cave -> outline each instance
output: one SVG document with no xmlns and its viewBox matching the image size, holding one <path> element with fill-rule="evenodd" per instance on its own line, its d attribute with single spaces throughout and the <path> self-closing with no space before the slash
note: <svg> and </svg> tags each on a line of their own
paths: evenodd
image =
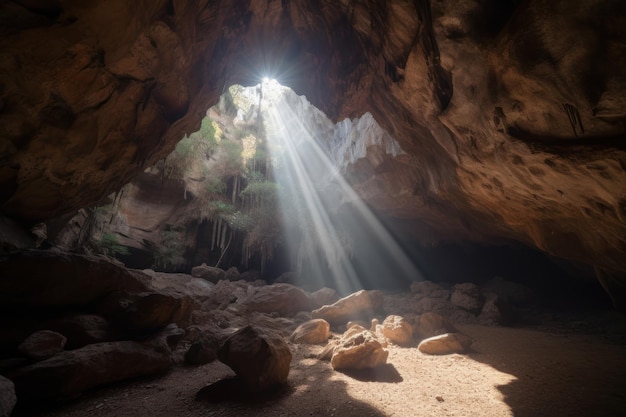
<svg viewBox="0 0 626 417">
<path fill-rule="evenodd" d="M 0 3 L 0 381 L 0 414 L 8 416 L 147 415 L 520 415 L 623 415 L 626 360 L 626 85 L 626 4 L 618 0 L 553 1 L 525 0 L 393 0 L 133 1 L 6 0 Z"/>
</svg>

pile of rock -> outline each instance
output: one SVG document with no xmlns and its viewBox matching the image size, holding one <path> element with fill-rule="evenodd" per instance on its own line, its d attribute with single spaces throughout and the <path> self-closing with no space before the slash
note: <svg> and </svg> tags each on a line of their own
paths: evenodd
<svg viewBox="0 0 626 417">
<path fill-rule="evenodd" d="M 8 389 L 0 401 L 0 407 L 12 408 L 17 394 L 17 403 L 74 397 L 87 389 L 120 380 L 164 372 L 175 363 L 202 365 L 218 359 L 232 368 L 245 388 L 252 392 L 265 391 L 283 383 L 287 379 L 291 360 L 290 344 L 317 344 L 325 346 L 320 358 L 328 360 L 335 370 L 363 369 L 386 365 L 391 347 L 417 347 L 423 354 L 444 354 L 465 352 L 472 340 L 458 332 L 448 319 L 459 322 L 504 322 L 506 307 L 520 301 L 525 291 L 501 280 L 492 281 L 487 291 L 472 284 L 459 284 L 449 288 L 427 281 L 412 283 L 411 293 L 395 294 L 363 290 L 341 298 L 329 287 L 311 293 L 288 283 L 267 284 L 255 278 L 206 266 L 194 268 L 194 276 L 131 270 L 108 258 L 40 251 L 28 251 L 0 259 L 0 296 L 2 333 L 0 337 L 0 375 L 0 384 Z"/>
</svg>

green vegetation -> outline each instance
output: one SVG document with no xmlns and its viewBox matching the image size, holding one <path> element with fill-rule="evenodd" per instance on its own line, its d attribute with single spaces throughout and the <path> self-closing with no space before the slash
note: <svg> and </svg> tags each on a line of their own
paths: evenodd
<svg viewBox="0 0 626 417">
<path fill-rule="evenodd" d="M 113 233 L 107 232 L 102 235 L 100 239 L 92 242 L 94 248 L 97 252 L 105 255 L 114 257 L 118 256 L 129 255 L 128 248 L 118 243 L 117 236 Z"/>
<path fill-rule="evenodd" d="M 185 248 L 183 242 L 184 230 L 181 228 L 168 225 L 160 234 L 160 243 L 154 250 L 154 261 L 153 268 L 156 270 L 166 270 L 169 268 L 175 268 L 185 264 L 184 253 Z"/>
</svg>

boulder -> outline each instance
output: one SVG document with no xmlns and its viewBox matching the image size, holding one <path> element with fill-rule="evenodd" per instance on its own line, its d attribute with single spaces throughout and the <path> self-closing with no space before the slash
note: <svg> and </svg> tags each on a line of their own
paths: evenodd
<svg viewBox="0 0 626 417">
<path fill-rule="evenodd" d="M 127 269 L 122 263 L 103 257 L 49 251 L 31 250 L 11 255 L 0 261 L 0 304 L 5 308 L 36 308 L 40 310 L 47 307 L 85 306 L 115 291 L 141 292 L 150 290 L 150 277 L 140 271 Z"/>
<path fill-rule="evenodd" d="M 447 333 L 428 338 L 420 342 L 418 349 L 423 353 L 433 355 L 442 355 L 456 353 L 464 353 L 471 345 L 473 341 L 467 336 L 460 333 Z"/>
<path fill-rule="evenodd" d="M 215 286 L 213 283 L 201 278 L 194 277 L 188 274 L 176 273 L 157 272 L 148 268 L 147 270 L 142 270 L 142 272 L 148 275 L 152 278 L 150 286 L 156 290 L 170 288 L 187 295 L 201 302 L 207 299 Z"/>
<path fill-rule="evenodd" d="M 203 304 L 203 309 L 208 310 L 212 310 L 217 308 L 224 309 L 230 304 L 235 303 L 242 304 L 255 293 L 256 289 L 252 284 L 244 281 L 239 281 L 233 282 L 225 280 L 221 280 L 216 285 L 211 292 L 207 300 Z"/>
<path fill-rule="evenodd" d="M 105 299 L 97 308 L 98 313 L 113 317 L 122 327 L 132 330 L 155 330 L 165 326 L 170 323 L 175 323 L 184 328 L 189 324 L 192 311 L 199 308 L 199 304 L 193 297 L 170 288 L 164 288 L 155 293 L 155 291 L 136 293 L 115 292 Z"/>
<path fill-rule="evenodd" d="M 364 319 L 368 321 L 381 309 L 383 297 L 381 291 L 361 290 L 341 299 L 330 305 L 326 305 L 312 312 L 312 317 L 324 319 L 332 325 L 342 325 L 351 320 L 355 320 Z"/>
<path fill-rule="evenodd" d="M 8 417 L 11 415 L 12 411 L 16 404 L 17 400 L 15 391 L 15 387 L 12 381 L 0 375 L 0 417 Z"/>
<path fill-rule="evenodd" d="M 231 281 L 237 281 L 241 279 L 241 276 L 239 270 L 235 267 L 231 267 L 225 272 L 224 279 Z"/>
<path fill-rule="evenodd" d="M 253 311 L 265 313 L 270 313 L 275 312 L 281 315 L 286 315 L 306 310 L 310 310 L 311 302 L 309 295 L 302 289 L 289 284 L 279 283 L 258 288 L 254 295 L 248 299 L 245 303 L 249 311 Z"/>
<path fill-rule="evenodd" d="M 210 326 L 198 329 L 197 335 L 184 356 L 185 363 L 192 365 L 199 365 L 209 363 L 217 359 L 218 351 L 229 334 L 222 329 L 216 326 Z"/>
<path fill-rule="evenodd" d="M 452 324 L 444 317 L 439 314 L 432 312 L 427 312 L 422 314 L 415 319 L 414 332 L 420 339 L 424 339 L 441 334 L 452 332 L 456 332 L 456 330 Z"/>
<path fill-rule="evenodd" d="M 250 326 L 246 326 L 229 337 L 218 351 L 218 358 L 232 369 L 241 380 L 246 388 L 252 392 L 261 392 L 277 386 L 285 382 L 288 377 L 292 355 L 283 337 L 275 333 Z"/>
<path fill-rule="evenodd" d="M 325 305 L 330 305 L 334 303 L 340 299 L 335 289 L 324 287 L 314 292 L 310 293 L 312 308 L 315 309 L 319 308 Z"/>
<path fill-rule="evenodd" d="M 450 302 L 454 305 L 467 311 L 474 314 L 478 314 L 482 308 L 483 302 L 481 298 L 480 289 L 476 284 L 468 283 L 461 284 L 454 285 L 454 290 L 450 298 Z"/>
<path fill-rule="evenodd" d="M 414 281 L 410 286 L 410 291 L 415 294 L 420 294 L 428 297 L 435 298 L 441 298 L 447 300 L 450 296 L 450 291 L 447 289 L 431 281 L 426 280 L 424 281 Z"/>
<path fill-rule="evenodd" d="M 59 333 L 48 330 L 40 330 L 27 337 L 18 347 L 19 352 L 25 356 L 34 360 L 39 361 L 47 359 L 55 355 L 63 350 L 67 340 L 66 337 Z"/>
<path fill-rule="evenodd" d="M 64 351 L 48 359 L 20 368 L 9 376 L 15 384 L 17 396 L 20 403 L 30 401 L 59 399 L 73 397 L 91 388 L 117 381 L 138 377 L 158 374 L 167 370 L 171 365 L 170 352 L 157 349 L 150 344 L 130 341 L 120 341 L 93 344 L 71 351 Z"/>
<path fill-rule="evenodd" d="M 502 325 L 511 325 L 521 321 L 521 314 L 517 309 L 507 302 L 502 299 L 499 295 L 492 293 L 484 293 L 485 301 L 478 317 L 481 323 L 489 325 L 497 324 Z"/>
<path fill-rule="evenodd" d="M 306 322 L 298 326 L 292 334 L 290 338 L 294 343 L 309 344 L 326 344 L 330 336 L 330 324 L 326 321 L 322 319 L 315 319 Z"/>
<path fill-rule="evenodd" d="M 225 271 L 219 268 L 209 266 L 204 263 L 202 265 L 193 267 L 191 271 L 191 276 L 198 278 L 202 278 L 209 281 L 213 283 L 217 283 L 221 280 L 224 280 L 226 275 Z"/>
<path fill-rule="evenodd" d="M 112 327 L 110 322 L 102 316 L 91 314 L 73 314 L 43 322 L 45 327 L 62 334 L 67 337 L 67 342 L 65 347 L 70 350 L 79 348 L 89 344 L 112 341 L 117 338 L 116 332 Z"/>
<path fill-rule="evenodd" d="M 331 366 L 336 370 L 356 370 L 372 368 L 386 364 L 389 353 L 371 332 L 357 325 L 350 328 L 341 338 L 341 339 L 334 348 L 331 359 Z"/>
<path fill-rule="evenodd" d="M 382 323 L 382 335 L 391 342 L 397 345 L 404 346 L 411 344 L 413 340 L 413 329 L 410 323 L 403 317 L 395 315 L 389 315 Z"/>
</svg>

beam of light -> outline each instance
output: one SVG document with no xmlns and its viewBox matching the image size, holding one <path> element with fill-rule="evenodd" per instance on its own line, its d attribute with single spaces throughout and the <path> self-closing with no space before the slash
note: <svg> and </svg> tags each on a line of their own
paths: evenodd
<svg viewBox="0 0 626 417">
<path fill-rule="evenodd" d="M 299 269 L 305 262 L 313 273 L 306 280 L 324 284 L 329 281 L 324 275 L 330 271 L 330 281 L 340 293 L 346 294 L 367 286 L 374 287 L 384 286 L 385 281 L 401 280 L 407 282 L 424 279 L 400 246 L 349 185 L 329 156 L 328 140 L 334 126 L 320 110 L 314 109 L 313 119 L 317 121 L 317 126 L 307 125 L 292 108 L 297 105 L 294 100 L 306 100 L 279 84 L 264 93 L 263 111 L 267 137 L 274 160 L 274 175 L 282 190 L 281 204 L 288 221 L 299 223 L 299 233 L 287 233 L 291 250 L 298 248 L 295 257 Z"/>
</svg>

